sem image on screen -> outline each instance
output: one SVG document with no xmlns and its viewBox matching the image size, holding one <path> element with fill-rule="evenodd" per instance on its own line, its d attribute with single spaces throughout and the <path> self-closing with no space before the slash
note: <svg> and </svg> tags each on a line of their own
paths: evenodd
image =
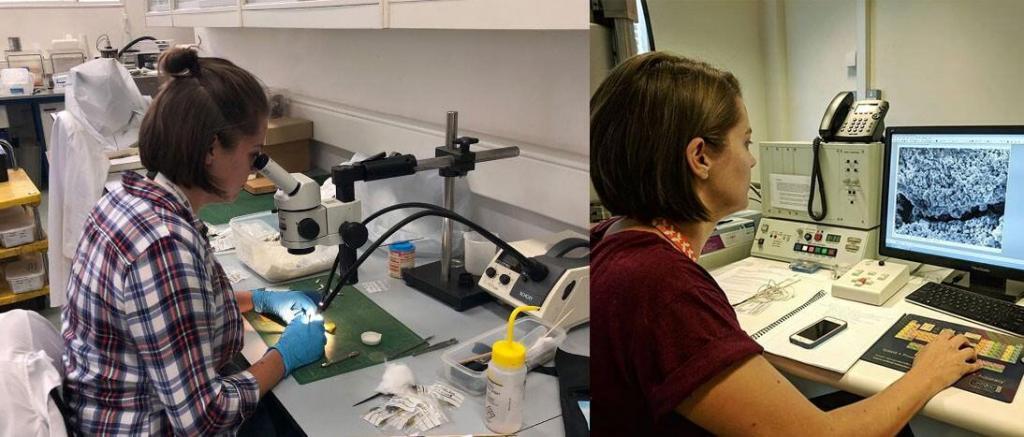
<svg viewBox="0 0 1024 437">
<path fill-rule="evenodd" d="M 1010 148 L 904 147 L 899 149 L 894 232 L 900 235 L 923 238 L 1001 250 Z"/>
</svg>

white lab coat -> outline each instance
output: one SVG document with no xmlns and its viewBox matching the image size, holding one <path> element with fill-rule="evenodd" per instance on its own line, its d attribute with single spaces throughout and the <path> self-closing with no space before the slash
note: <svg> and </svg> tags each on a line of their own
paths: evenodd
<svg viewBox="0 0 1024 437">
<path fill-rule="evenodd" d="M 52 306 L 60 306 L 67 302 L 66 291 L 72 259 L 77 249 L 86 218 L 102 194 L 110 164 L 105 153 L 128 148 L 137 143 L 139 127 L 150 100 L 142 96 L 127 70 L 113 59 L 95 59 L 71 69 L 65 94 L 65 110 L 59 113 L 53 127 L 48 154 L 50 164 L 47 226 L 49 242 L 48 256 L 49 266 L 50 300 Z"/>
<path fill-rule="evenodd" d="M 3 335 L 0 339 L 0 436 L 26 436 L 51 437 L 67 435 L 62 415 L 56 405 L 49 397 L 50 391 L 61 385 L 62 375 L 60 370 L 63 342 L 51 323 L 37 313 L 23 310 L 13 310 L 0 315 L 0 331 Z"/>
</svg>

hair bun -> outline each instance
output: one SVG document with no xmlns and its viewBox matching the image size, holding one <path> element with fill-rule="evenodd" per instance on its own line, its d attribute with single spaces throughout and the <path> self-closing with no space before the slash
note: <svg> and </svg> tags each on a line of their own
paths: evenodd
<svg viewBox="0 0 1024 437">
<path fill-rule="evenodd" d="M 165 74 L 175 77 L 199 77 L 201 74 L 201 70 L 198 53 L 195 49 L 187 47 L 175 47 L 169 49 L 162 54 L 159 61 L 159 70 Z"/>
</svg>

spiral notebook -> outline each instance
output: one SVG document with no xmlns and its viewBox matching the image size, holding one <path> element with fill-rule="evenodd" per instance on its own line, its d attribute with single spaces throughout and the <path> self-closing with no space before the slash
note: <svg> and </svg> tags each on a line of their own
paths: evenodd
<svg viewBox="0 0 1024 437">
<path fill-rule="evenodd" d="M 847 372 L 871 346 L 903 313 L 891 309 L 833 298 L 820 281 L 803 281 L 797 287 L 796 297 L 787 302 L 776 302 L 777 307 L 758 317 L 737 313 L 741 326 L 748 331 L 757 330 L 750 336 L 763 347 L 766 352 L 839 373 Z M 814 348 L 808 349 L 792 344 L 789 337 L 826 316 L 834 317 L 847 322 L 847 328 Z M 775 317 L 767 320 L 764 316 Z"/>
<path fill-rule="evenodd" d="M 773 329 L 793 317 L 798 313 L 826 295 L 825 290 L 820 290 L 813 295 L 810 299 L 765 327 L 751 335 L 751 338 L 756 340 L 767 334 Z"/>
</svg>

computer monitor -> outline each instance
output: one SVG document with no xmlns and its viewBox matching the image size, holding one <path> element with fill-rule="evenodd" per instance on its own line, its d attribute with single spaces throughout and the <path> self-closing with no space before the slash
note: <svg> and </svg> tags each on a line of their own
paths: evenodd
<svg viewBox="0 0 1024 437">
<path fill-rule="evenodd" d="M 1007 289 L 1006 280 L 1024 281 L 1024 126 L 936 126 L 932 127 L 890 127 L 886 130 L 879 254 L 885 256 L 969 271 L 972 291 L 1006 299 L 1019 298 L 1020 291 Z"/>
</svg>

